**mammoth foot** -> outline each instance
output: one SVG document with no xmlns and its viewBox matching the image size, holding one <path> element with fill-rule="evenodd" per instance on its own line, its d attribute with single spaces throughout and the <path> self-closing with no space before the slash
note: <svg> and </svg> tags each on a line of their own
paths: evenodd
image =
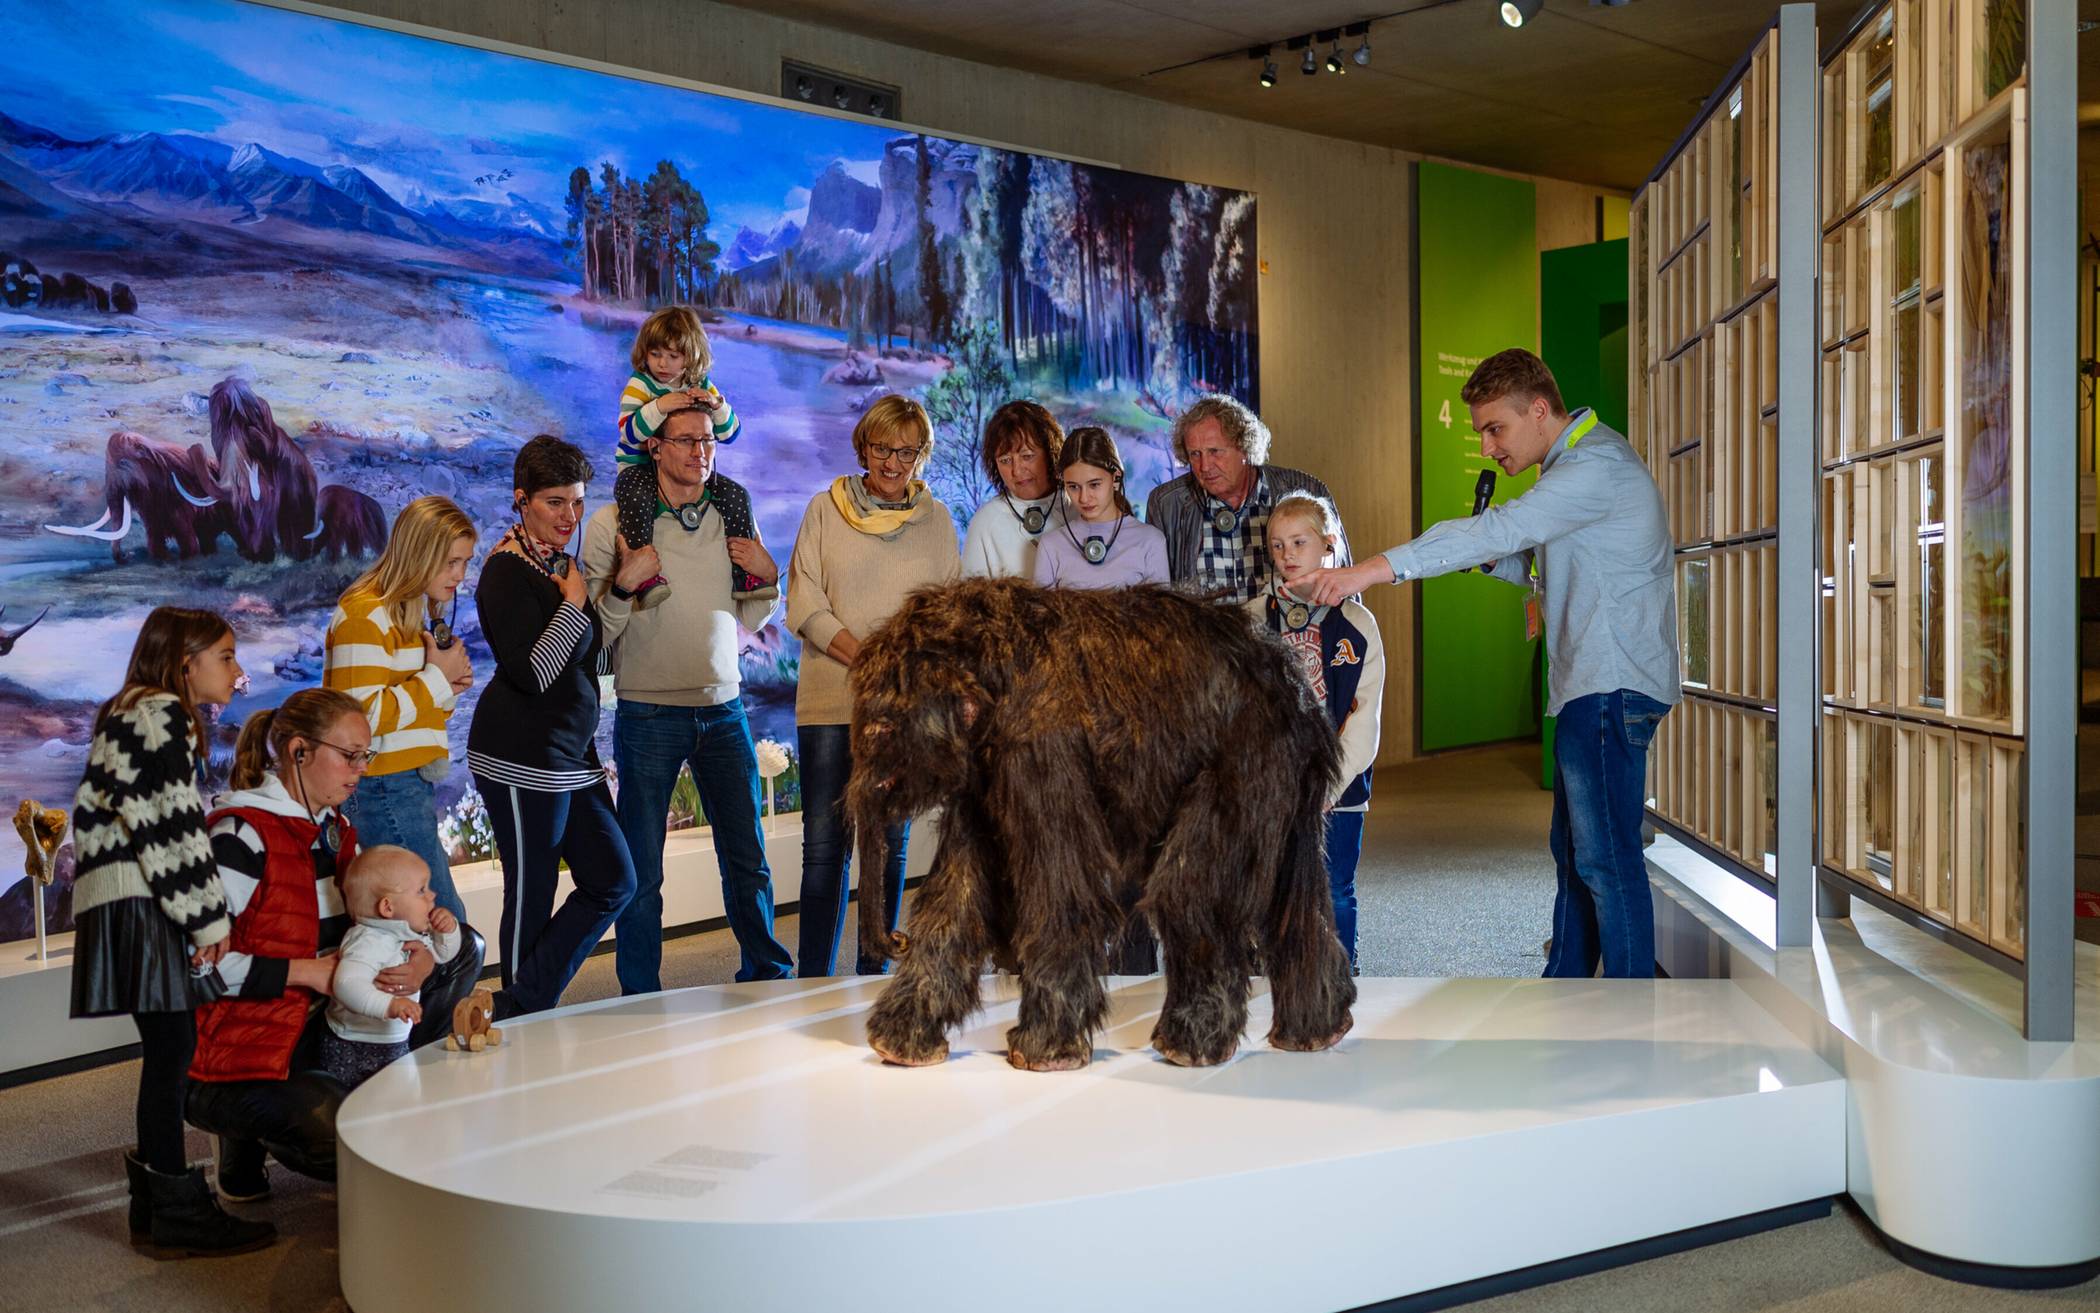
<svg viewBox="0 0 2100 1313">
<path fill-rule="evenodd" d="M 1084 1040 L 1076 1041 L 1052 1042 L 1026 1036 L 1020 1027 L 1008 1031 L 1008 1063 L 1016 1069 L 1042 1072 L 1079 1070 L 1087 1066 L 1092 1058 L 1091 1044 Z"/>
<path fill-rule="evenodd" d="M 871 1037 L 868 1043 L 885 1064 L 909 1067 L 920 1067 L 938 1065 L 949 1057 L 949 1047 L 945 1040 L 932 1045 L 888 1045 Z"/>
<path fill-rule="evenodd" d="M 1323 1036 L 1288 1036 L 1273 1030 L 1267 1039 L 1271 1047 L 1280 1050 L 1298 1052 L 1315 1052 L 1331 1049 L 1343 1039 L 1353 1027 L 1353 1017 L 1345 1014 L 1338 1029 Z"/>
<path fill-rule="evenodd" d="M 1238 1046 L 1238 1036 L 1229 1034 L 1207 1039 L 1192 1035 L 1186 1029 L 1162 1024 L 1153 1031 L 1150 1042 L 1153 1048 L 1171 1064 L 1187 1067 L 1204 1067 L 1220 1065 L 1234 1056 Z"/>
</svg>

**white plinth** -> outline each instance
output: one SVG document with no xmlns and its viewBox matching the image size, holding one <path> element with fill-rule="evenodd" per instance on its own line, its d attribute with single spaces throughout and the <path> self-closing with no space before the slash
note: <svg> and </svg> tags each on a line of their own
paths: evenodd
<svg viewBox="0 0 2100 1313">
<path fill-rule="evenodd" d="M 2071 1267 L 2100 1261 L 2100 947 L 2076 945 L 2076 1042 L 2028 1044 L 2019 1033 L 2021 981 L 1856 900 L 1850 918 L 1817 920 L 1812 947 L 1773 949 L 1773 901 L 1667 837 L 1647 850 L 1657 924 L 1658 960 L 1674 977 L 1728 978 L 1845 1076 L 1850 1094 L 1848 1193 L 1887 1236 L 1944 1260 L 2016 1268 Z"/>
<path fill-rule="evenodd" d="M 987 981 L 988 1005 L 940 1068 L 884 1068 L 863 1045 L 861 1016 L 884 982 L 847 979 L 718 986 L 583 1006 L 508 1025 L 503 1047 L 477 1056 L 428 1049 L 378 1075 L 344 1105 L 340 1125 L 342 1290 L 360 1313 L 514 1309 L 1059 1309 L 1116 1306 L 1328 1313 L 1835 1194 L 1844 1189 L 1846 1089 L 1834 1071 L 1730 983 L 1364 980 L 1355 1031 L 1335 1053 L 1298 1056 L 1253 1043 L 1217 1070 L 1174 1069 L 1143 1048 L 1163 990 L 1157 978 L 1116 981 L 1113 1021 L 1085 1072 L 1034 1074 L 1009 1069 L 1000 1051 L 1016 1007 L 1011 980 Z M 433 1234 L 462 1261 L 425 1262 Z M 1249 1034 L 1266 1032 L 1267 997 L 1258 994 Z"/>
</svg>

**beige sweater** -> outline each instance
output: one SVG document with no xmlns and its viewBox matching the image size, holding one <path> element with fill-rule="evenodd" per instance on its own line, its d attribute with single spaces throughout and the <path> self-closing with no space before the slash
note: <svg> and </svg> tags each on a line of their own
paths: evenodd
<svg viewBox="0 0 2100 1313">
<path fill-rule="evenodd" d="M 618 528 L 616 507 L 608 505 L 595 512 L 586 526 L 582 562 L 612 659 L 619 697 L 632 701 L 684 707 L 720 705 L 740 695 L 739 626 L 755 633 L 773 618 L 778 591 L 768 589 L 753 598 L 732 600 L 729 560 L 721 515 L 709 512 L 698 530 L 687 532 L 673 515 L 659 514 L 654 535 L 664 577 L 673 584 L 669 599 L 645 612 L 609 593 Z"/>
<path fill-rule="evenodd" d="M 811 500 L 798 530 L 787 575 L 789 628 L 803 641 L 795 712 L 798 725 L 845 724 L 851 720 L 846 668 L 825 651 L 842 629 L 862 641 L 896 610 L 910 592 L 925 585 L 952 582 L 959 578 L 961 561 L 953 519 L 947 507 L 928 493 L 904 527 L 887 540 L 854 530 L 836 508 L 827 489 Z"/>
</svg>

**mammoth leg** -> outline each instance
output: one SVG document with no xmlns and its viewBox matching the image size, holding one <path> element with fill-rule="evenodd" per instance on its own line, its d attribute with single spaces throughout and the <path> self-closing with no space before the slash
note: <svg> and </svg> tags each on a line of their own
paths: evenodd
<svg viewBox="0 0 2100 1313">
<path fill-rule="evenodd" d="M 960 1025 L 980 1005 L 979 976 L 990 946 L 987 831 L 976 809 L 964 800 L 944 813 L 932 871 L 914 907 L 909 947 L 889 984 L 868 1015 L 866 1030 L 869 1044 L 887 1062 L 911 1067 L 943 1062 L 948 1053 L 947 1031 Z"/>
<path fill-rule="evenodd" d="M 1092 769 L 1081 744 L 1067 733 L 1039 738 L 1009 755 L 993 789 L 1013 895 L 1013 944 L 1019 958 L 1022 991 L 1017 1024 L 1007 1032 L 1010 1065 L 1039 1071 L 1079 1069 L 1092 1059 L 1092 1037 L 1106 1019 L 1109 1002 L 1102 982 L 1107 938 L 1118 922 L 1118 909 L 1105 881 L 1114 868 L 1108 831 L 1091 788 Z"/>
<path fill-rule="evenodd" d="M 1303 783 L 1280 855 L 1263 942 L 1272 996 L 1272 1026 L 1268 1040 L 1274 1048 L 1296 1051 L 1323 1051 L 1340 1041 L 1353 1025 L 1351 1009 L 1357 995 L 1348 955 L 1335 932 L 1333 904 L 1326 877 L 1324 787 L 1316 778 Z"/>
<path fill-rule="evenodd" d="M 1224 797 L 1214 771 L 1205 771 L 1187 791 L 1151 874 L 1146 900 L 1160 936 L 1166 992 L 1151 1044 L 1169 1061 L 1183 1066 L 1209 1066 L 1224 1062 L 1236 1052 L 1246 1022 L 1253 926 L 1247 896 L 1248 872 L 1241 868 L 1262 844 L 1258 825 L 1246 824 L 1259 813 Z"/>
</svg>

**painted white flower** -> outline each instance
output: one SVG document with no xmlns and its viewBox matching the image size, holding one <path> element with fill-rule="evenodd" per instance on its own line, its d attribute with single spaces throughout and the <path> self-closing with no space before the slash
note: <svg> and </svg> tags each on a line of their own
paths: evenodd
<svg viewBox="0 0 2100 1313">
<path fill-rule="evenodd" d="M 786 771 L 790 764 L 788 752 L 782 744 L 769 738 L 758 741 L 755 745 L 755 753 L 759 772 L 764 779 L 773 779 Z"/>
</svg>

